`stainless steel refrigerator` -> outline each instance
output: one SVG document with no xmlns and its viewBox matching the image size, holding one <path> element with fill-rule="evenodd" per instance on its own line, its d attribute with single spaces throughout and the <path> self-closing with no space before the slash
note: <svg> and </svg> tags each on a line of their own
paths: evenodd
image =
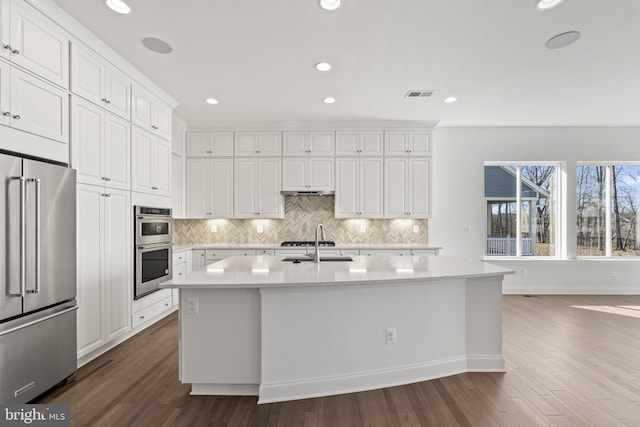
<svg viewBox="0 0 640 427">
<path fill-rule="evenodd" d="M 2 290 L 0 294 L 0 403 L 26 403 L 72 374 L 77 367 L 76 352 L 76 171 L 66 167 L 8 155 L 0 154 L 0 176 L 3 180 L 0 189 L 0 278 Z"/>
</svg>

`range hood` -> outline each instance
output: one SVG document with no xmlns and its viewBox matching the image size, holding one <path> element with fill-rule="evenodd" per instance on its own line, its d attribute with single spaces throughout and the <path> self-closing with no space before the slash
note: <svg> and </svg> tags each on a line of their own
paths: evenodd
<svg viewBox="0 0 640 427">
<path fill-rule="evenodd" d="M 335 191 L 281 191 L 282 196 L 333 196 L 335 195 Z"/>
</svg>

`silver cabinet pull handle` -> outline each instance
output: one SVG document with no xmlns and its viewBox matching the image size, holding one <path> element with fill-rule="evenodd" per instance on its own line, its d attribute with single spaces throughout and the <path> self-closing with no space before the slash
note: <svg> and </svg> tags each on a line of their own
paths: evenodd
<svg viewBox="0 0 640 427">
<path fill-rule="evenodd" d="M 13 115 L 12 118 L 16 120 L 20 120 L 21 118 L 21 116 L 19 115 Z"/>
<path fill-rule="evenodd" d="M 19 55 L 20 53 L 20 51 L 16 49 L 13 49 L 10 51 L 14 54 Z"/>
<path fill-rule="evenodd" d="M 106 103 L 107 101 L 107 99 L 103 97 L 104 98 L 101 98 L 102 101 Z"/>
<path fill-rule="evenodd" d="M 11 113 L 7 111 L 1 113 L 3 114 L 1 115 L 6 116 L 11 116 Z"/>
<path fill-rule="evenodd" d="M 3 49 L 8 50 L 12 50 L 11 46 L 7 44 L 5 44 L 4 46 L 3 44 Z"/>
</svg>

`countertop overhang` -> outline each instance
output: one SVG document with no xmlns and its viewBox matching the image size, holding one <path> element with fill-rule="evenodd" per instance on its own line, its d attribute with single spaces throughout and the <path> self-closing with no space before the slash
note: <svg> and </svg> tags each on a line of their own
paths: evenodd
<svg viewBox="0 0 640 427">
<path fill-rule="evenodd" d="M 460 257 L 438 256 L 392 256 L 384 255 L 362 256 L 352 256 L 353 262 L 325 262 L 315 263 L 311 261 L 296 263 L 283 261 L 283 256 L 258 255 L 254 256 L 233 256 L 208 265 L 205 269 L 192 272 L 183 277 L 161 283 L 160 288 L 196 289 L 217 288 L 259 288 L 320 285 L 324 286 L 370 284 L 398 281 L 405 283 L 447 279 L 498 276 L 515 273 L 514 270 L 498 266 L 479 260 L 471 260 Z"/>
</svg>

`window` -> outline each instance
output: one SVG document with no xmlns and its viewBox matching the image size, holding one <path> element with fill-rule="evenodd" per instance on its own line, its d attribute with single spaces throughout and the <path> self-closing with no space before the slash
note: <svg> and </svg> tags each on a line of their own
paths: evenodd
<svg viewBox="0 0 640 427">
<path fill-rule="evenodd" d="M 623 257 L 640 256 L 640 249 L 639 245 L 640 235 L 637 222 L 640 208 L 640 164 L 583 164 L 577 166 L 576 181 L 577 256 L 606 256 Z"/>
<path fill-rule="evenodd" d="M 558 172 L 560 168 L 555 164 L 542 164 L 486 163 L 484 170 L 485 174 L 484 189 L 487 210 L 486 219 L 486 256 L 527 256 L 554 257 L 558 255 Z"/>
</svg>

